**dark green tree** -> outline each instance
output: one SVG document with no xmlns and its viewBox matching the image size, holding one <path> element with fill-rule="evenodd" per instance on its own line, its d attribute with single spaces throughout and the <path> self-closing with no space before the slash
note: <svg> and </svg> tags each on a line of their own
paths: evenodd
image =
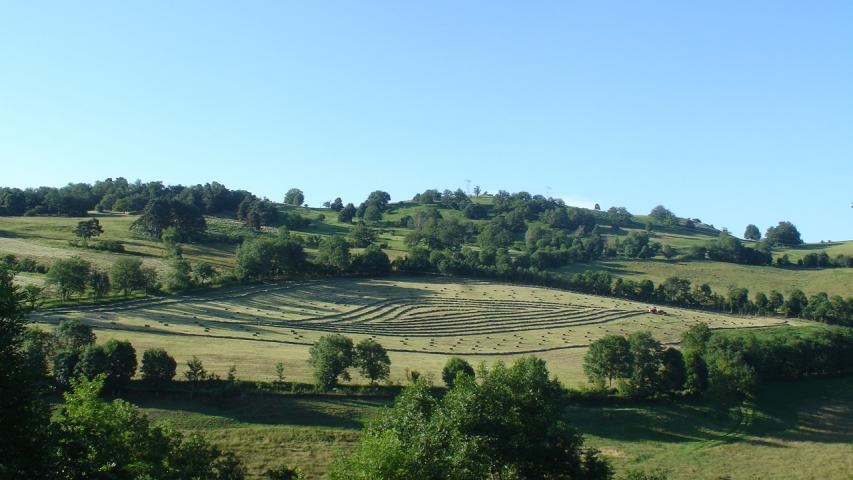
<svg viewBox="0 0 853 480">
<path fill-rule="evenodd" d="M 451 357 L 442 369 L 442 380 L 448 388 L 452 388 L 456 380 L 459 375 L 475 378 L 475 371 L 469 362 L 459 357 Z"/>
<path fill-rule="evenodd" d="M 147 349 L 143 354 L 140 371 L 143 380 L 158 388 L 172 381 L 176 374 L 176 370 L 177 364 L 174 358 L 161 348 Z"/>
<path fill-rule="evenodd" d="M 359 273 L 371 275 L 386 275 L 391 272 L 391 263 L 386 253 L 374 244 L 365 249 L 361 254 L 355 255 L 352 259 L 351 270 Z"/>
<path fill-rule="evenodd" d="M 678 350 L 672 347 L 665 348 L 661 355 L 662 366 L 661 367 L 661 372 L 662 388 L 664 392 L 677 393 L 683 390 L 687 379 L 687 371 L 683 354 Z"/>
<path fill-rule="evenodd" d="M 74 229 L 74 234 L 82 240 L 84 247 L 89 245 L 88 244 L 89 239 L 96 237 L 103 233 L 103 229 L 99 222 L 96 218 L 91 218 L 90 220 L 80 221 Z"/>
<path fill-rule="evenodd" d="M 109 293 L 111 286 L 109 276 L 107 273 L 97 270 L 92 270 L 89 279 L 89 286 L 93 299 L 100 299 Z"/>
<path fill-rule="evenodd" d="M 323 336 L 310 348 L 309 364 L 313 367 L 315 384 L 320 388 L 326 390 L 336 387 L 339 377 L 349 382 L 350 376 L 347 369 L 353 365 L 354 355 L 353 343 L 350 338 L 337 334 Z"/>
<path fill-rule="evenodd" d="M 386 380 L 390 373 L 390 361 L 387 352 L 383 346 L 374 340 L 370 339 L 364 339 L 355 345 L 353 360 L 353 366 L 357 367 L 365 378 L 369 379 L 371 384 L 375 384 L 379 380 Z"/>
<path fill-rule="evenodd" d="M 625 383 L 626 390 L 632 396 L 640 398 L 650 397 L 661 393 L 662 387 L 661 371 L 662 367 L 662 347 L 659 341 L 655 340 L 649 331 L 631 333 L 628 338 L 629 348 L 632 360 L 630 375 Z"/>
<path fill-rule="evenodd" d="M 355 207 L 352 203 L 347 203 L 345 207 L 342 208 L 339 212 L 338 218 L 339 222 L 346 223 L 351 223 L 352 219 L 356 216 L 357 211 Z"/>
<path fill-rule="evenodd" d="M 339 272 L 345 271 L 349 268 L 351 259 L 350 252 L 350 248 L 348 243 L 344 238 L 336 236 L 328 236 L 321 241 L 317 255 L 317 262 Z"/>
<path fill-rule="evenodd" d="M 757 226 L 753 225 L 754 224 L 750 224 L 746 227 L 743 239 L 754 241 L 759 241 L 761 238 L 761 234 Z"/>
<path fill-rule="evenodd" d="M 603 386 L 604 380 L 608 380 L 608 385 L 612 385 L 613 379 L 621 379 L 626 378 L 631 374 L 632 358 L 628 340 L 620 335 L 608 335 L 592 342 L 584 358 L 583 368 L 590 382 L 598 385 Z"/>
<path fill-rule="evenodd" d="M 0 437 L 0 478 L 50 478 L 50 462 L 46 455 L 49 450 L 48 428 L 50 412 L 43 400 L 45 392 L 43 379 L 45 358 L 33 358 L 25 348 L 27 319 L 26 314 L 25 297 L 19 286 L 15 284 L 13 274 L 0 267 L 0 423 L 3 433 Z"/>
<path fill-rule="evenodd" d="M 344 206 L 344 205 L 341 198 L 337 197 L 334 201 L 331 202 L 329 208 L 334 211 L 339 212 L 343 210 Z"/>
<path fill-rule="evenodd" d="M 800 233 L 796 227 L 791 222 L 785 221 L 780 221 L 777 226 L 768 228 L 765 234 L 765 239 L 770 245 L 779 244 L 789 246 L 796 246 L 803 243 Z"/>
<path fill-rule="evenodd" d="M 290 188 L 286 193 L 284 198 L 284 202 L 286 205 L 297 206 L 301 206 L 304 202 L 304 194 L 300 189 L 296 188 Z"/>
<path fill-rule="evenodd" d="M 348 235 L 348 238 L 351 244 L 356 247 L 361 248 L 367 247 L 375 241 L 377 236 L 375 231 L 367 226 L 363 222 L 359 222 L 356 226 L 351 229 Z"/>
<path fill-rule="evenodd" d="M 144 281 L 142 269 L 142 261 L 135 258 L 119 258 L 113 265 L 109 274 L 112 285 L 116 290 L 122 291 L 125 297 L 132 291 L 136 290 L 140 290 L 144 288 Z"/>
<path fill-rule="evenodd" d="M 62 301 L 66 301 L 71 294 L 81 294 L 85 292 L 91 269 L 91 264 L 76 255 L 66 259 L 56 259 L 47 274 L 46 282 L 55 287 Z"/>
</svg>

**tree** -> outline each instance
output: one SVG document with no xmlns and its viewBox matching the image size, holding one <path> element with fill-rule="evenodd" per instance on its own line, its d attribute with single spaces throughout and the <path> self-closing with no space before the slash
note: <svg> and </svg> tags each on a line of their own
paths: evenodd
<svg viewBox="0 0 853 480">
<path fill-rule="evenodd" d="M 682 334 L 681 345 L 685 351 L 697 351 L 701 353 L 705 353 L 706 346 L 712 335 L 712 333 L 708 325 L 703 322 L 698 322 L 690 326 L 684 334 Z"/>
<path fill-rule="evenodd" d="M 666 244 L 661 248 L 661 252 L 666 259 L 670 259 L 677 255 L 677 250 L 669 244 Z"/>
<path fill-rule="evenodd" d="M 442 380 L 448 388 L 452 388 L 455 382 L 460 375 L 468 377 L 472 379 L 475 378 L 475 369 L 465 360 L 458 357 L 451 357 L 442 369 Z"/>
<path fill-rule="evenodd" d="M 353 365 L 354 352 L 352 339 L 338 334 L 324 335 L 311 347 L 309 363 L 314 370 L 315 384 L 320 388 L 326 390 L 336 387 L 339 377 L 349 382 L 350 378 L 347 369 Z"/>
<path fill-rule="evenodd" d="M 425 381 L 419 380 L 399 395 L 391 409 L 367 426 L 354 453 L 333 463 L 329 471 L 330 480 L 381 479 L 477 479 L 492 478 L 543 479 L 610 479 L 612 474 L 607 463 L 599 458 L 596 451 L 584 448 L 582 435 L 569 426 L 565 413 L 562 390 L 556 381 L 550 379 L 544 361 L 531 357 L 517 359 L 509 368 L 500 361 L 493 368 L 481 370 L 478 383 L 463 375 L 443 398 L 436 398 Z"/>
<path fill-rule="evenodd" d="M 481 192 L 481 187 L 478 185 L 476 185 L 473 190 L 475 197 L 479 197 Z"/>
<path fill-rule="evenodd" d="M 629 348 L 632 360 L 630 375 L 627 380 L 625 386 L 630 395 L 641 398 L 649 397 L 660 393 L 662 380 L 661 375 L 662 363 L 661 359 L 662 347 L 660 343 L 652 337 L 651 333 L 645 331 L 630 334 L 628 338 Z"/>
<path fill-rule="evenodd" d="M 196 206 L 177 200 L 171 200 L 164 198 L 157 198 L 149 200 L 140 217 L 133 222 L 130 228 L 160 240 L 166 228 L 173 227 L 182 241 L 186 239 L 204 232 L 207 227 L 203 214 Z"/>
<path fill-rule="evenodd" d="M 176 291 L 187 289 L 192 286 L 192 272 L 189 264 L 180 252 L 176 252 L 176 254 L 172 257 L 166 277 L 166 287 L 171 290 Z"/>
<path fill-rule="evenodd" d="M 757 226 L 750 224 L 746 227 L 743 239 L 754 241 L 759 241 L 761 238 L 761 234 Z"/>
<path fill-rule="evenodd" d="M 44 288 L 34 284 L 28 284 L 23 287 L 23 291 L 26 301 L 27 306 L 29 310 L 37 310 L 42 304 L 44 300 Z"/>
<path fill-rule="evenodd" d="M 607 335 L 591 343 L 585 356 L 583 365 L 584 371 L 591 382 L 602 386 L 606 378 L 608 385 L 612 385 L 612 379 L 627 378 L 631 371 L 632 359 L 628 341 L 625 337 L 618 335 Z"/>
<path fill-rule="evenodd" d="M 344 223 L 351 223 L 352 219 L 356 216 L 357 211 L 355 207 L 352 203 L 347 203 L 345 207 L 342 208 L 339 212 L 338 218 L 339 222 Z"/>
<path fill-rule="evenodd" d="M 337 197 L 335 200 L 330 203 L 329 207 L 332 211 L 339 212 L 344 209 L 344 205 L 341 198 Z"/>
<path fill-rule="evenodd" d="M 103 347 L 93 343 L 84 347 L 80 353 L 78 361 L 75 368 L 75 377 L 83 377 L 90 380 L 99 375 L 104 375 L 106 378 L 107 365 L 108 359 Z"/>
<path fill-rule="evenodd" d="M 674 213 L 663 206 L 659 205 L 654 207 L 649 214 L 649 216 L 657 221 L 662 224 L 667 225 L 673 225 L 677 221 L 677 217 Z"/>
<path fill-rule="evenodd" d="M 777 226 L 768 228 L 765 234 L 765 239 L 770 245 L 777 244 L 792 246 L 796 246 L 803 243 L 800 233 L 796 227 L 791 222 L 785 221 L 780 221 Z"/>
<path fill-rule="evenodd" d="M 685 379 L 684 388 L 689 392 L 701 394 L 707 390 L 708 384 L 708 373 L 707 366 L 701 352 L 694 350 L 686 350 L 683 356 L 685 369 Z"/>
<path fill-rule="evenodd" d="M 192 273 L 194 281 L 203 285 L 216 276 L 216 270 L 214 266 L 205 261 L 202 260 L 192 263 Z"/>
<path fill-rule="evenodd" d="M 300 189 L 296 188 L 290 188 L 286 193 L 284 199 L 284 203 L 288 205 L 295 206 L 301 206 L 304 202 L 304 194 Z"/>
<path fill-rule="evenodd" d="M 185 378 L 195 386 L 199 383 L 208 379 L 208 372 L 206 371 L 202 362 L 197 356 L 193 356 L 191 360 L 187 361 L 187 369 L 184 373 Z"/>
<path fill-rule="evenodd" d="M 176 370 L 177 364 L 174 358 L 161 348 L 153 348 L 147 350 L 143 353 L 140 371 L 142 379 L 157 388 L 172 381 L 176 374 Z"/>
<path fill-rule="evenodd" d="M 137 367 L 136 351 L 129 341 L 121 341 L 114 339 L 110 339 L 102 346 L 107 359 L 105 387 L 110 391 L 117 391 L 122 390 L 127 387 L 131 379 L 135 374 Z"/>
<path fill-rule="evenodd" d="M 798 289 L 793 289 L 784 302 L 784 312 L 787 317 L 799 317 L 808 304 L 808 300 L 804 292 Z"/>
<path fill-rule="evenodd" d="M 390 373 L 390 361 L 387 352 L 383 346 L 374 340 L 370 339 L 364 339 L 358 343 L 355 347 L 353 359 L 353 366 L 358 367 L 361 373 L 364 377 L 369 379 L 371 384 L 375 384 L 379 380 L 383 380 L 387 379 Z"/>
<path fill-rule="evenodd" d="M 114 288 L 123 292 L 125 298 L 131 291 L 144 288 L 144 281 L 142 269 L 142 261 L 135 258 L 119 258 L 113 265 L 109 274 L 111 282 Z"/>
<path fill-rule="evenodd" d="M 512 234 L 505 223 L 499 220 L 497 221 L 493 220 L 486 224 L 479 233 L 477 240 L 479 245 L 485 249 L 495 249 L 504 248 L 510 245 L 512 241 Z"/>
<path fill-rule="evenodd" d="M 57 443 L 54 454 L 61 465 L 61 474 L 50 478 L 73 479 L 183 479 L 240 480 L 245 477 L 245 469 L 235 456 L 209 444 L 199 435 L 186 436 L 168 427 L 152 426 L 146 416 L 130 403 L 122 400 L 104 401 L 99 396 L 104 380 L 102 376 L 91 380 L 83 379 L 74 383 L 72 391 L 65 394 L 65 404 L 55 424 Z"/>
<path fill-rule="evenodd" d="M 92 293 L 93 299 L 99 299 L 105 296 L 109 292 L 111 284 L 108 274 L 104 272 L 96 270 L 92 270 L 89 279 L 89 287 Z"/>
<path fill-rule="evenodd" d="M 43 378 L 43 366 L 37 369 L 31 368 L 33 364 L 24 348 L 28 321 L 26 317 L 25 295 L 14 282 L 14 274 L 0 267 L 0 423 L 3 433 L 0 438 L 0 478 L 50 478 L 48 462 L 44 453 L 48 451 L 48 430 L 50 411 L 43 401 L 45 393 Z M 36 361 L 43 365 L 46 359 L 42 358 Z"/>
<path fill-rule="evenodd" d="M 66 259 L 60 259 L 56 260 L 47 273 L 47 283 L 54 286 L 59 294 L 62 301 L 66 301 L 71 294 L 81 294 L 85 292 L 91 269 L 90 263 L 77 256 L 73 256 Z"/>
<path fill-rule="evenodd" d="M 391 271 L 391 263 L 386 253 L 376 245 L 371 245 L 360 254 L 353 257 L 351 265 L 351 270 L 362 274 L 373 275 L 388 275 Z"/>
<path fill-rule="evenodd" d="M 87 246 L 90 238 L 98 236 L 103 233 L 103 229 L 99 222 L 96 218 L 92 218 L 89 220 L 77 222 L 78 223 L 74 230 L 74 234 L 82 239 L 84 247 Z"/>
<path fill-rule="evenodd" d="M 348 235 L 348 238 L 352 245 L 359 248 L 365 248 L 376 240 L 376 232 L 372 229 L 366 226 L 363 222 L 359 222 L 355 227 L 351 229 Z"/>
<path fill-rule="evenodd" d="M 683 355 L 680 351 L 672 347 L 665 348 L 661 355 L 661 359 L 662 363 L 661 370 L 662 387 L 664 391 L 674 393 L 681 391 L 684 387 L 687 380 L 687 371 Z"/>
<path fill-rule="evenodd" d="M 293 237 L 288 234 L 281 234 L 276 238 L 272 239 L 268 238 L 246 239 L 236 250 L 236 274 L 239 279 L 249 279 L 266 280 L 303 273 L 306 260 L 306 255 L 301 242 L 297 237 Z"/>
<path fill-rule="evenodd" d="M 278 382 L 280 383 L 284 382 L 285 377 L 284 372 L 284 363 L 282 362 L 277 362 L 275 366 L 276 376 Z"/>
<path fill-rule="evenodd" d="M 350 257 L 349 244 L 344 238 L 336 236 L 330 236 L 324 238 L 320 243 L 317 255 L 317 260 L 319 264 L 324 265 L 339 272 L 346 271 L 350 265 Z"/>
</svg>

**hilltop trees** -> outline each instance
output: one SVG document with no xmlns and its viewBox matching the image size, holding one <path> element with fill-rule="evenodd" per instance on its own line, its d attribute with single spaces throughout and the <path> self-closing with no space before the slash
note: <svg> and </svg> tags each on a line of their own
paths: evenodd
<svg viewBox="0 0 853 480">
<path fill-rule="evenodd" d="M 754 241 L 759 241 L 761 238 L 761 234 L 757 226 L 753 225 L 754 224 L 750 224 L 746 227 L 743 239 Z"/>
<path fill-rule="evenodd" d="M 585 449 L 581 435 L 570 427 L 564 413 L 561 389 L 556 381 L 550 379 L 544 361 L 531 357 L 516 360 L 509 368 L 500 361 L 490 370 L 483 369 L 478 382 L 463 375 L 443 398 L 434 397 L 426 383 L 421 380 L 405 390 L 396 400 L 392 409 L 365 428 L 360 445 L 352 455 L 333 463 L 329 473 L 332 480 L 375 478 L 473 479 L 490 478 L 611 479 L 610 467 L 593 450 Z"/>
<path fill-rule="evenodd" d="M 351 223 L 352 219 L 356 216 L 357 210 L 352 203 L 348 203 L 339 211 L 338 220 L 343 223 Z"/>
<path fill-rule="evenodd" d="M 300 189 L 296 188 L 290 188 L 286 193 L 284 199 L 284 203 L 291 206 L 301 206 L 304 202 L 304 194 Z"/>
<path fill-rule="evenodd" d="M 662 205 L 657 205 L 659 206 L 654 207 L 649 214 L 649 216 L 664 225 L 673 225 L 677 222 L 678 218 L 673 212 L 666 208 Z"/>
<path fill-rule="evenodd" d="M 795 246 L 803 243 L 800 233 L 792 223 L 787 221 L 780 221 L 777 226 L 768 228 L 765 234 L 765 240 L 771 244 L 779 244 L 789 246 Z"/>
<path fill-rule="evenodd" d="M 131 224 L 131 229 L 144 233 L 159 240 L 166 228 L 173 227 L 177 233 L 180 239 L 184 240 L 202 233 L 206 230 L 206 222 L 200 210 L 195 206 L 176 200 L 170 200 L 162 198 L 157 198 L 148 202 L 143 211 L 141 216 Z"/>
</svg>

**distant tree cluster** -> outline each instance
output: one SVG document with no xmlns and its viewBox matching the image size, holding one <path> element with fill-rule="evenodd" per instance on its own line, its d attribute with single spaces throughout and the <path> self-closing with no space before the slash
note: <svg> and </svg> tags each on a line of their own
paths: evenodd
<svg viewBox="0 0 853 480">
<path fill-rule="evenodd" d="M 0 188 L 0 215 L 18 216 L 23 215 L 48 215 L 85 216 L 90 210 L 125 212 L 140 212 L 154 199 L 175 200 L 192 206 L 204 214 L 218 214 L 226 212 L 234 212 L 239 204 L 249 192 L 239 190 L 233 191 L 216 182 L 186 187 L 181 185 L 164 186 L 162 182 L 130 182 L 120 177 L 88 184 L 84 183 L 70 184 L 62 188 L 44 187 L 33 189 Z"/>
<path fill-rule="evenodd" d="M 848 330 L 823 330 L 805 335 L 785 331 L 769 336 L 758 336 L 750 333 L 740 334 L 714 333 L 702 322 L 690 327 L 681 339 L 682 350 L 664 347 L 647 332 L 637 332 L 626 337 L 619 335 L 609 335 L 592 342 L 584 359 L 584 370 L 591 382 L 600 387 L 611 386 L 615 379 L 620 391 L 626 396 L 642 398 L 692 394 L 705 395 L 722 404 L 730 404 L 752 395 L 760 383 L 772 380 L 794 379 L 809 375 L 836 375 L 853 371 L 853 334 Z"/>
<path fill-rule="evenodd" d="M 454 191 L 447 189 L 442 192 L 436 189 L 429 189 L 424 192 L 417 194 L 413 198 L 413 202 L 424 204 L 432 204 L 439 205 L 445 208 L 457 210 L 463 210 L 472 203 L 467 194 L 462 189 L 458 189 Z"/>
</svg>

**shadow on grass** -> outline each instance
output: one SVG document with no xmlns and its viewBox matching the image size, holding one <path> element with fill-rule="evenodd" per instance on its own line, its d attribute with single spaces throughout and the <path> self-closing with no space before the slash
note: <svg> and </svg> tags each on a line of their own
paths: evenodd
<svg viewBox="0 0 853 480">
<path fill-rule="evenodd" d="M 709 446 L 722 443 L 744 442 L 771 447 L 784 448 L 784 442 L 853 443 L 853 376 L 773 383 L 765 386 L 754 401 L 724 413 L 716 409 L 709 403 L 702 401 L 685 401 L 669 403 L 629 403 L 596 407 L 572 406 L 567 409 L 572 424 L 582 432 L 604 438 L 632 442 L 652 441 L 673 443 L 695 442 Z"/>
<path fill-rule="evenodd" d="M 279 425 L 314 427 L 357 430 L 363 428 L 365 420 L 389 403 L 389 399 L 363 398 L 330 398 L 292 395 L 254 394 L 231 398 L 217 399 L 202 397 L 190 398 L 188 394 L 159 395 L 141 392 L 128 394 L 127 400 L 144 409 L 156 420 L 165 420 L 180 428 L 217 428 L 256 425 L 272 426 Z"/>
</svg>

